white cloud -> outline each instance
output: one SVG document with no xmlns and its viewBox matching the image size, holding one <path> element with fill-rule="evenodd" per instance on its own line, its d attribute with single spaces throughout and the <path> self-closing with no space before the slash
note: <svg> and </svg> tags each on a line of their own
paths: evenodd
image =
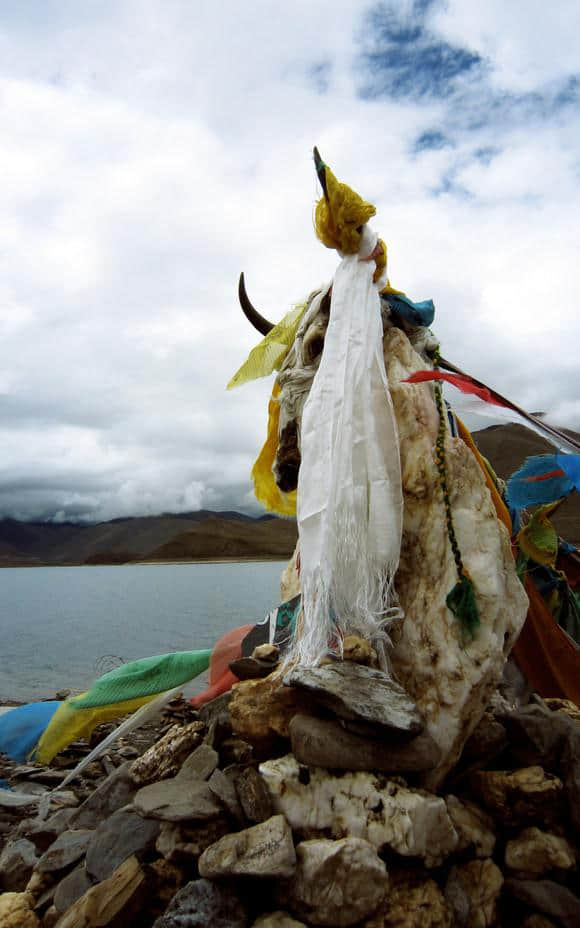
<svg viewBox="0 0 580 928">
<path fill-rule="evenodd" d="M 438 37 L 489 57 L 491 82 L 448 100 L 360 99 L 364 7 L 346 1 L 273 7 L 270 3 L 222 4 L 125 0 L 114 4 L 29 4 L 28 19 L 14 11 L 0 13 L 0 171 L 0 306 L 3 461 L 0 501 L 3 512 L 102 518 L 203 505 L 238 507 L 249 504 L 251 463 L 265 435 L 268 380 L 226 394 L 224 386 L 258 338 L 240 314 L 236 293 L 238 273 L 244 269 L 251 298 L 274 320 L 334 272 L 337 257 L 315 241 L 311 217 L 317 193 L 310 149 L 316 143 L 337 174 L 377 204 L 376 228 L 388 241 L 392 282 L 417 299 L 434 296 L 444 355 L 531 408 L 544 408 L 543 396 L 574 425 L 577 412 L 569 400 L 569 376 L 580 334 L 574 306 L 580 284 L 576 224 L 579 202 L 577 111 L 533 108 L 511 122 L 507 110 L 490 107 L 490 93 L 536 88 L 566 76 L 569 5 L 562 0 L 562 36 L 550 24 L 550 41 L 565 48 L 557 68 L 535 60 L 538 40 L 529 22 L 521 31 L 502 8 L 469 21 L 452 5 L 426 20 Z M 436 127 L 450 139 L 442 149 L 412 154 L 417 137 Z M 467 129 L 465 117 L 473 103 L 484 116 L 476 129 Z M 504 47 L 510 38 L 519 49 L 511 75 Z"/>
</svg>

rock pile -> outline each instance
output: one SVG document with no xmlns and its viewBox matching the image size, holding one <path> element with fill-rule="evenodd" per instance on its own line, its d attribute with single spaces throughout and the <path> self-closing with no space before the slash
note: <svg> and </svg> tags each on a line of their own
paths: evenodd
<svg viewBox="0 0 580 928">
<path fill-rule="evenodd" d="M 138 745 L 124 743 L 101 762 L 72 789 L 49 792 L 39 806 L 13 805 L 0 811 L 0 928 L 131 928 L 299 928 L 303 926 L 359 926 L 363 928 L 483 928 L 494 925 L 539 928 L 580 926 L 577 865 L 580 828 L 580 713 L 574 705 L 536 699 L 515 706 L 496 693 L 456 764 L 436 793 L 424 787 L 441 757 L 415 705 L 402 688 L 374 667 L 346 660 L 318 668 L 297 668 L 285 678 L 275 671 L 264 677 L 263 658 L 256 658 L 256 678 L 246 660 L 248 678 L 196 714 L 179 707 L 157 732 L 149 731 Z M 1 772 L 16 791 L 44 792 L 56 782 L 55 769 L 4 765 Z"/>
</svg>

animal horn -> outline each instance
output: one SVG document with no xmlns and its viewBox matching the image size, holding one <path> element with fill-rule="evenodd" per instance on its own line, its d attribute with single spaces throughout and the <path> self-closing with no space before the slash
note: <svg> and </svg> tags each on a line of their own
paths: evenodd
<svg viewBox="0 0 580 928">
<path fill-rule="evenodd" d="M 242 272 L 239 279 L 238 294 L 241 307 L 245 315 L 249 321 L 262 335 L 266 336 L 274 328 L 274 324 L 265 319 L 253 306 L 247 294 L 245 287 L 244 273 Z"/>
<path fill-rule="evenodd" d="M 325 197 L 328 203 L 328 191 L 326 181 L 326 166 L 322 159 L 316 145 L 313 150 L 314 161 L 317 175 Z"/>
</svg>

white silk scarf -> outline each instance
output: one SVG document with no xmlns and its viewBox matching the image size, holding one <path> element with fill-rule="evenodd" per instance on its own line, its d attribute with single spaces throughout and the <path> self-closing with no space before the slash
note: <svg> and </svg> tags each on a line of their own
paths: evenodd
<svg viewBox="0 0 580 928">
<path fill-rule="evenodd" d="M 354 633 L 375 641 L 389 618 L 401 611 L 395 607 L 393 580 L 399 562 L 403 511 L 398 433 L 386 375 L 383 353 L 383 332 L 378 289 L 372 280 L 375 264 L 356 255 L 343 257 L 334 277 L 330 315 L 322 357 L 303 411 L 301 427 L 301 464 L 299 472 L 297 515 L 299 530 L 303 621 L 289 658 L 305 665 L 314 665 L 331 649 L 339 651 L 343 634 Z M 376 240 L 366 227 L 360 254 L 366 256 L 372 251 Z"/>
</svg>

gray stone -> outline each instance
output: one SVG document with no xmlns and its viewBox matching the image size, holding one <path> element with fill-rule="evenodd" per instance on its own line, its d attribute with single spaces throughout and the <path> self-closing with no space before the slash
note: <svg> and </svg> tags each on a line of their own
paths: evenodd
<svg viewBox="0 0 580 928">
<path fill-rule="evenodd" d="M 217 767 L 214 771 L 208 781 L 208 785 L 213 794 L 218 798 L 226 810 L 236 822 L 243 823 L 244 819 L 244 815 L 234 786 L 232 780 L 221 770 Z"/>
<path fill-rule="evenodd" d="M 86 871 L 85 866 L 79 866 L 74 870 L 62 879 L 56 887 L 54 894 L 54 905 L 57 911 L 62 914 L 68 910 L 92 886 L 92 882 Z"/>
<path fill-rule="evenodd" d="M 154 922 L 153 928 L 248 928 L 248 919 L 246 911 L 240 899 L 232 890 L 204 879 L 200 879 L 189 883 L 176 893 L 165 913 Z"/>
<path fill-rule="evenodd" d="M 561 769 L 564 780 L 568 807 L 571 820 L 578 833 L 580 834 L 580 723 L 575 722 L 570 725 L 563 749 L 561 760 Z"/>
<path fill-rule="evenodd" d="M 100 825 L 93 834 L 87 849 L 86 860 L 86 869 L 91 876 L 100 881 L 107 879 L 123 861 L 133 855 L 140 859 L 148 849 L 154 846 L 160 829 L 159 822 L 154 819 L 145 819 L 129 808 L 118 810 Z"/>
<path fill-rule="evenodd" d="M 195 749 L 184 762 L 176 778 L 179 779 L 195 779 L 203 781 L 207 780 L 216 768 L 218 763 L 219 758 L 217 752 L 209 745 L 204 743 Z"/>
<path fill-rule="evenodd" d="M 423 730 L 423 721 L 415 704 L 401 686 L 381 671 L 351 662 L 337 662 L 320 667 L 295 667 L 284 680 L 287 685 L 297 687 L 310 693 L 315 702 L 331 711 L 341 719 L 372 724 L 388 731 L 409 735 L 418 734 Z"/>
<path fill-rule="evenodd" d="M 48 849 L 59 835 L 70 828 L 70 823 L 72 818 L 76 813 L 76 809 L 72 808 L 64 808 L 59 810 L 47 819 L 43 820 L 38 818 L 23 821 L 18 829 L 19 833 L 24 835 L 34 842 L 37 848 L 42 852 Z"/>
<path fill-rule="evenodd" d="M 36 848 L 32 842 L 24 838 L 20 838 L 7 844 L 0 855 L 0 888 L 6 891 L 15 892 L 23 891 L 37 862 Z"/>
<path fill-rule="evenodd" d="M 134 806 L 141 816 L 168 821 L 197 820 L 201 821 L 213 818 L 221 812 L 221 805 L 210 789 L 206 782 L 193 780 L 186 777 L 177 777 L 145 786 L 138 791 L 134 800 Z"/>
<path fill-rule="evenodd" d="M 46 873 L 62 870 L 81 858 L 85 853 L 94 832 L 87 829 L 69 830 L 62 833 L 41 857 L 36 868 L 39 873 Z"/>
<path fill-rule="evenodd" d="M 239 832 L 226 835 L 204 851 L 197 864 L 200 876 L 211 879 L 230 876 L 245 876 L 275 878 L 286 878 L 293 875 L 296 864 L 296 859 L 291 830 L 283 815 L 277 815 L 264 822 Z"/>
<path fill-rule="evenodd" d="M 441 751 L 426 731 L 410 741 L 385 740 L 379 741 L 360 737 L 345 730 L 337 720 L 323 719 L 297 713 L 290 722 L 290 734 L 293 754 L 300 763 L 332 769 L 343 770 L 379 771 L 392 773 L 431 770 L 439 762 Z"/>
<path fill-rule="evenodd" d="M 266 820 L 272 816 L 274 812 L 269 791 L 258 771 L 253 767 L 247 767 L 242 770 L 235 780 L 235 788 L 244 813 L 249 822 L 259 823 Z"/>
<path fill-rule="evenodd" d="M 564 886 L 549 880 L 530 880 L 508 879 L 504 882 L 504 891 L 524 902 L 551 918 L 555 919 L 566 928 L 577 928 L 580 924 L 580 899 Z"/>
<path fill-rule="evenodd" d="M 206 822 L 195 824 L 183 824 L 168 822 L 163 822 L 156 843 L 156 850 L 169 862 L 181 864 L 186 863 L 190 864 L 202 854 L 205 849 L 227 834 L 230 830 L 225 818 L 220 817 Z"/>
<path fill-rule="evenodd" d="M 251 657 L 243 657 L 229 663 L 229 668 L 234 675 L 240 680 L 242 680 L 267 677 L 272 672 L 275 666 L 272 662 L 261 660 Z"/>
<path fill-rule="evenodd" d="M 70 828 L 95 828 L 106 818 L 118 809 L 130 803 L 135 793 L 135 787 L 130 778 L 128 764 L 124 764 L 102 782 L 99 786 L 75 812 L 70 821 Z"/>
<path fill-rule="evenodd" d="M 291 910 L 312 925 L 321 925 L 341 928 L 353 925 L 372 915 L 384 900 L 388 890 L 389 882 L 385 865 L 368 841 L 351 837 L 333 841 L 325 839 L 304 841 L 296 847 L 297 867 L 294 879 L 285 885 L 281 884 L 278 893 L 282 901 L 288 899 Z"/>
</svg>

